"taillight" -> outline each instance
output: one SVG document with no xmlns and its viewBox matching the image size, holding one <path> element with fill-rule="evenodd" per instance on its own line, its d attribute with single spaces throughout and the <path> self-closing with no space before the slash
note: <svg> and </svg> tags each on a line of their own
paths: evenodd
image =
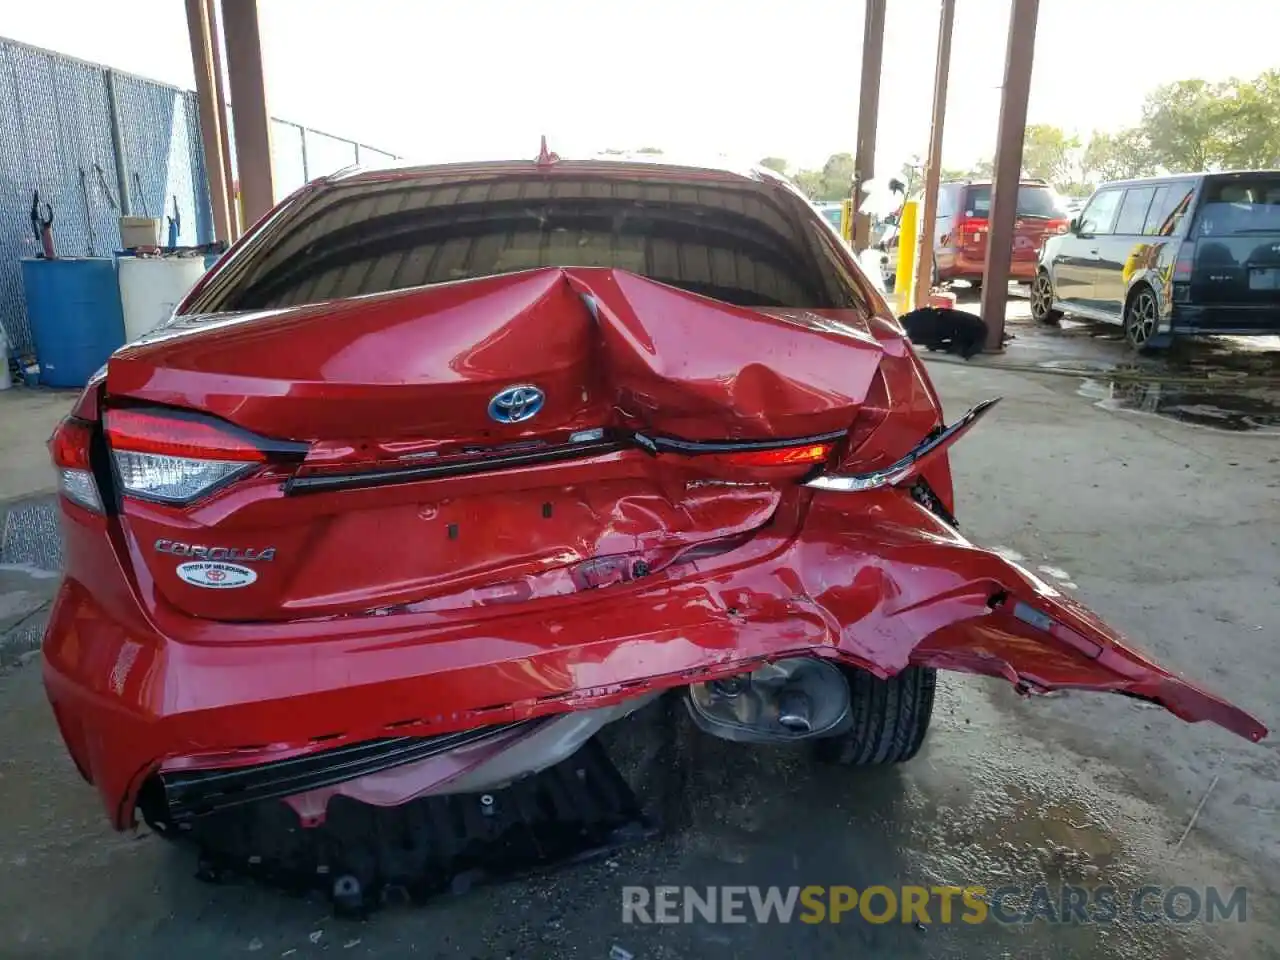
<svg viewBox="0 0 1280 960">
<path fill-rule="evenodd" d="M 1175 262 L 1172 276 L 1172 280 L 1189 282 L 1192 278 L 1194 245 L 1184 242 L 1180 246 Z"/>
<path fill-rule="evenodd" d="M 768 449 L 746 449 L 690 455 L 676 452 L 671 458 L 682 460 L 684 466 L 697 471 L 720 476 L 726 472 L 759 481 L 781 481 L 800 478 L 811 473 L 814 467 L 827 461 L 835 447 L 835 441 L 804 442 L 791 446 Z"/>
<path fill-rule="evenodd" d="M 980 243 L 988 228 L 988 222 L 986 218 L 965 217 L 959 220 L 956 228 L 960 245 Z"/>
<path fill-rule="evenodd" d="M 769 450 L 749 450 L 718 455 L 717 459 L 725 465 L 749 467 L 777 467 L 797 465 L 811 465 L 823 462 L 830 456 L 834 443 L 814 443 Z"/>
<path fill-rule="evenodd" d="M 188 503 L 261 466 L 277 456 L 298 460 L 306 451 L 306 445 L 266 440 L 211 417 L 179 411 L 134 408 L 108 410 L 105 419 L 107 440 L 123 494 L 168 503 Z"/>
<path fill-rule="evenodd" d="M 67 499 L 85 508 L 98 513 L 103 512 L 103 505 L 90 462 L 90 448 L 93 424 L 70 415 L 61 422 L 50 437 L 49 448 L 53 462 L 58 474 L 59 490 Z"/>
<path fill-rule="evenodd" d="M 1069 229 L 1069 220 L 1063 219 L 1061 220 L 1054 220 L 1049 222 L 1048 227 L 1050 232 L 1061 235 L 1067 233 Z"/>
<path fill-rule="evenodd" d="M 1176 303 L 1188 303 L 1192 300 L 1191 283 L 1194 265 L 1193 261 L 1194 245 L 1184 241 L 1180 246 L 1174 265 L 1171 277 L 1171 300 Z"/>
</svg>

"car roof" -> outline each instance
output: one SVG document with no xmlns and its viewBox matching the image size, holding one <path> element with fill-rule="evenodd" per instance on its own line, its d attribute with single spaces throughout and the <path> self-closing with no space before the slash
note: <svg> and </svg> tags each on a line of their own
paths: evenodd
<svg viewBox="0 0 1280 960">
<path fill-rule="evenodd" d="M 325 183 L 380 182 L 403 180 L 459 180 L 500 177 L 505 174 L 526 174 L 533 170 L 541 170 L 551 174 L 592 174 L 621 179 L 693 179 L 711 182 L 767 185 L 795 191 L 790 181 L 769 168 L 751 164 L 736 164 L 724 157 L 683 160 L 661 154 L 606 154 L 583 159 L 556 158 L 543 162 L 525 159 L 465 161 L 431 164 L 407 162 L 376 167 L 348 167 L 322 179 Z"/>
<path fill-rule="evenodd" d="M 988 186 L 992 186 L 994 181 L 989 179 L 967 179 L 947 180 L 941 181 L 940 185 Z M 1024 177 L 1019 179 L 1019 186 L 1042 186 L 1048 188 L 1052 186 L 1046 181 L 1036 178 L 1028 178 Z"/>
<path fill-rule="evenodd" d="M 1176 174 L 1169 174 L 1150 177 L 1110 181 L 1099 184 L 1095 191 L 1111 187 L 1123 187 L 1147 185 L 1157 185 L 1170 182 L 1190 180 L 1211 179 L 1217 181 L 1251 177 L 1261 175 L 1280 176 L 1280 169 L 1252 169 L 1215 172 L 1191 172 Z"/>
</svg>

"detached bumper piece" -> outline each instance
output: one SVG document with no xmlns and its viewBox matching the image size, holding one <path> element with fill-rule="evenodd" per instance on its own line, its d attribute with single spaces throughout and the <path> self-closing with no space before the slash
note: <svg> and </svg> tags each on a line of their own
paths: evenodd
<svg viewBox="0 0 1280 960">
<path fill-rule="evenodd" d="M 445 893 L 462 893 L 475 886 L 602 855 L 656 835 L 657 829 L 642 813 L 634 795 L 597 740 L 591 740 L 567 761 L 490 793 L 429 796 L 391 807 L 372 806 L 341 795 L 331 798 L 322 825 L 306 829 L 291 806 L 277 800 L 261 800 L 232 806 L 184 821 L 179 832 L 164 832 L 195 843 L 200 851 L 199 878 L 214 882 L 244 875 L 296 893 L 318 891 L 330 897 L 336 913 L 357 917 L 395 899 L 420 902 Z"/>
</svg>

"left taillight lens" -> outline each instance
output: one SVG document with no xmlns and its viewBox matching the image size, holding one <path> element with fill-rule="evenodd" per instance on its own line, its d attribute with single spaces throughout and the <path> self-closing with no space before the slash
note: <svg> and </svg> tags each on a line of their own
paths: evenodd
<svg viewBox="0 0 1280 960">
<path fill-rule="evenodd" d="M 305 451 L 305 445 L 270 442 L 210 417 L 181 411 L 126 408 L 106 411 L 106 437 L 122 494 L 163 503 L 185 504 L 206 495 L 236 478 L 264 466 L 278 454 L 282 457 L 300 457 Z"/>
<path fill-rule="evenodd" d="M 62 495 L 75 504 L 97 513 L 103 513 L 103 504 L 90 461 L 90 448 L 93 432 L 93 423 L 72 416 L 64 419 L 55 430 L 49 441 L 49 449 L 58 477 L 59 489 Z"/>
</svg>

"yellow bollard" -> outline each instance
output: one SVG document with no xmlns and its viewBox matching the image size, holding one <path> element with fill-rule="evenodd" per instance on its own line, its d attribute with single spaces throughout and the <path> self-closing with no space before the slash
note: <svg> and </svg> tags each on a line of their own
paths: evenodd
<svg viewBox="0 0 1280 960">
<path fill-rule="evenodd" d="M 851 199 L 845 199 L 842 203 L 841 207 L 840 228 L 840 234 L 847 244 L 852 245 L 853 225 L 853 205 Z"/>
<path fill-rule="evenodd" d="M 914 277 L 917 249 L 917 201 L 906 201 L 902 206 L 898 228 L 899 248 L 894 290 L 898 304 L 899 316 L 914 309 Z"/>
</svg>

